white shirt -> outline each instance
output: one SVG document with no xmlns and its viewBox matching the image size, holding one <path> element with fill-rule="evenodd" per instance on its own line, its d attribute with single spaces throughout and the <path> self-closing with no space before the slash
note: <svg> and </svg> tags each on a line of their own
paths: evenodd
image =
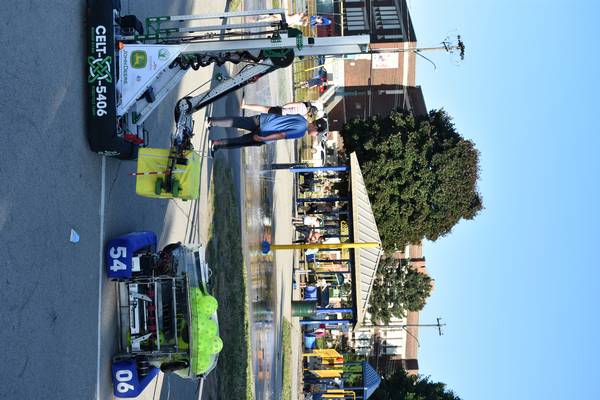
<svg viewBox="0 0 600 400">
<path fill-rule="evenodd" d="M 283 106 L 282 107 L 282 115 L 289 115 L 296 114 L 304 116 L 307 114 L 308 110 L 307 106 L 303 103 L 302 102 L 298 103 L 289 103 Z"/>
<path fill-rule="evenodd" d="M 305 226 L 318 227 L 320 226 L 321 222 L 319 218 L 314 216 L 305 216 L 303 222 Z"/>
</svg>

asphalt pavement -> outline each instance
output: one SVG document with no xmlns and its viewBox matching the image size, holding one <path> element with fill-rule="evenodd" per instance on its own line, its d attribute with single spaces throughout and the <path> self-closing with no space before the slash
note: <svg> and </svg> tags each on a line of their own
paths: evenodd
<svg viewBox="0 0 600 400">
<path fill-rule="evenodd" d="M 126 174 L 134 170 L 135 162 L 100 157 L 89 151 L 86 135 L 85 24 L 85 1 L 28 1 L 0 2 L 0 46 L 3 56 L 0 60 L 0 124 L 3 151 L 0 157 L 0 176 L 5 184 L 0 191 L 0 247 L 2 251 L 0 287 L 0 337 L 3 359 L 0 369 L 0 399 L 78 399 L 111 398 L 110 359 L 115 350 L 114 285 L 107 280 L 102 265 L 102 245 L 112 236 L 134 230 L 147 229 L 156 231 L 161 236 L 170 229 L 167 217 L 170 205 L 167 201 L 147 199 L 135 195 L 135 180 Z M 139 16 L 181 14 L 192 11 L 192 1 L 124 1 L 123 9 Z M 172 106 L 163 106 L 150 119 L 151 145 L 164 148 L 173 123 Z M 202 7 L 205 12 L 224 10 L 224 2 L 216 1 Z M 72 228 L 81 237 L 77 244 L 68 240 Z M 174 105 L 178 94 L 174 94 L 163 103 Z M 212 68 L 201 73 L 210 80 Z"/>
<path fill-rule="evenodd" d="M 84 2 L 70 1 L 54 2 L 38 1 L 0 2 L 0 46 L 3 56 L 0 60 L 0 125 L 2 141 L 0 161 L 0 173 L 4 186 L 0 191 L 0 246 L 1 252 L 0 307 L 0 336 L 3 358 L 0 368 L 0 399 L 56 399 L 94 398 L 96 394 L 98 328 L 98 280 L 100 268 L 100 226 L 101 158 L 89 151 L 85 134 L 84 49 L 83 30 Z M 70 229 L 76 229 L 81 241 L 73 245 L 69 240 Z"/>
</svg>

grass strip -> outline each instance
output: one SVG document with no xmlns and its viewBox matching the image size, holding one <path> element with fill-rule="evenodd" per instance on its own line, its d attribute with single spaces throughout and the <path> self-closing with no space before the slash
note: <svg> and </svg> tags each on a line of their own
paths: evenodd
<svg viewBox="0 0 600 400">
<path fill-rule="evenodd" d="M 246 270 L 244 265 L 241 244 L 241 229 L 238 202 L 235 196 L 235 190 L 231 171 L 220 158 L 216 159 L 213 171 L 213 210 L 210 237 L 207 247 L 207 259 L 213 273 L 215 295 L 219 301 L 219 321 L 220 333 L 224 346 L 219 358 L 217 369 L 219 380 L 219 398 L 253 400 L 253 390 L 239 390 L 243 387 L 252 389 L 253 385 L 251 370 L 251 362 L 249 326 L 249 307 L 246 294 Z"/>
<path fill-rule="evenodd" d="M 292 369 L 293 371 L 291 356 L 292 358 L 291 337 L 291 322 L 284 317 L 282 327 L 282 344 L 283 362 L 282 360 L 283 370 L 282 400 L 292 400 Z"/>
</svg>

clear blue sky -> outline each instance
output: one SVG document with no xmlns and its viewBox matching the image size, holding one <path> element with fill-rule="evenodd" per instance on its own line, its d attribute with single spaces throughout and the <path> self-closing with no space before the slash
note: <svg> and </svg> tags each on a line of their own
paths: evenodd
<svg viewBox="0 0 600 400">
<path fill-rule="evenodd" d="M 600 399 L 600 313 L 600 265 L 598 261 L 599 219 L 600 144 L 599 67 L 600 38 L 598 24 L 600 1 L 484 1 L 407 0 L 420 46 L 434 45 L 450 34 L 461 33 L 466 45 L 466 59 L 458 67 L 444 54 L 431 55 L 437 66 L 437 71 L 426 61 L 417 61 L 417 84 L 421 85 L 429 109 L 443 107 L 450 113 L 461 135 L 474 140 L 481 153 L 481 178 L 479 186 L 486 208 L 476 219 L 459 223 L 450 235 L 425 246 L 428 269 L 437 282 L 435 290 L 420 318 L 424 324 L 440 316 L 448 324 L 442 338 L 433 330 L 421 329 L 420 372 L 446 384 L 464 399 Z"/>
</svg>

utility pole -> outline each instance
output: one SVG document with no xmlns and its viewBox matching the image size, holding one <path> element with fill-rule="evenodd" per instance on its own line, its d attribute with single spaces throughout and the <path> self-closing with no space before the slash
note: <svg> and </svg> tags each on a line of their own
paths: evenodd
<svg viewBox="0 0 600 400">
<path fill-rule="evenodd" d="M 445 323 L 441 323 L 442 319 L 443 318 L 439 317 L 438 316 L 436 324 L 406 324 L 402 325 L 402 328 L 411 327 L 436 327 L 438 328 L 439 336 L 443 335 L 442 327 L 446 326 L 446 324 Z"/>
<path fill-rule="evenodd" d="M 448 37 L 439 45 L 441 46 L 416 48 L 412 50 L 416 53 L 428 52 L 437 51 L 444 51 L 452 54 L 456 51 L 458 51 L 461 60 L 464 60 L 465 50 L 465 46 L 462 40 L 460 35 L 457 35 L 457 42 L 455 43 L 451 42 Z"/>
<path fill-rule="evenodd" d="M 421 53 L 430 52 L 437 52 L 444 51 L 451 54 L 458 51 L 461 60 L 464 60 L 465 50 L 465 45 L 461 37 L 461 35 L 457 35 L 455 43 L 448 38 L 447 38 L 442 41 L 439 46 L 425 47 L 415 47 L 406 49 L 400 48 L 384 48 L 370 49 L 370 52 L 374 54 L 377 53 L 388 53 L 409 52 L 413 52 L 417 54 Z"/>
</svg>

